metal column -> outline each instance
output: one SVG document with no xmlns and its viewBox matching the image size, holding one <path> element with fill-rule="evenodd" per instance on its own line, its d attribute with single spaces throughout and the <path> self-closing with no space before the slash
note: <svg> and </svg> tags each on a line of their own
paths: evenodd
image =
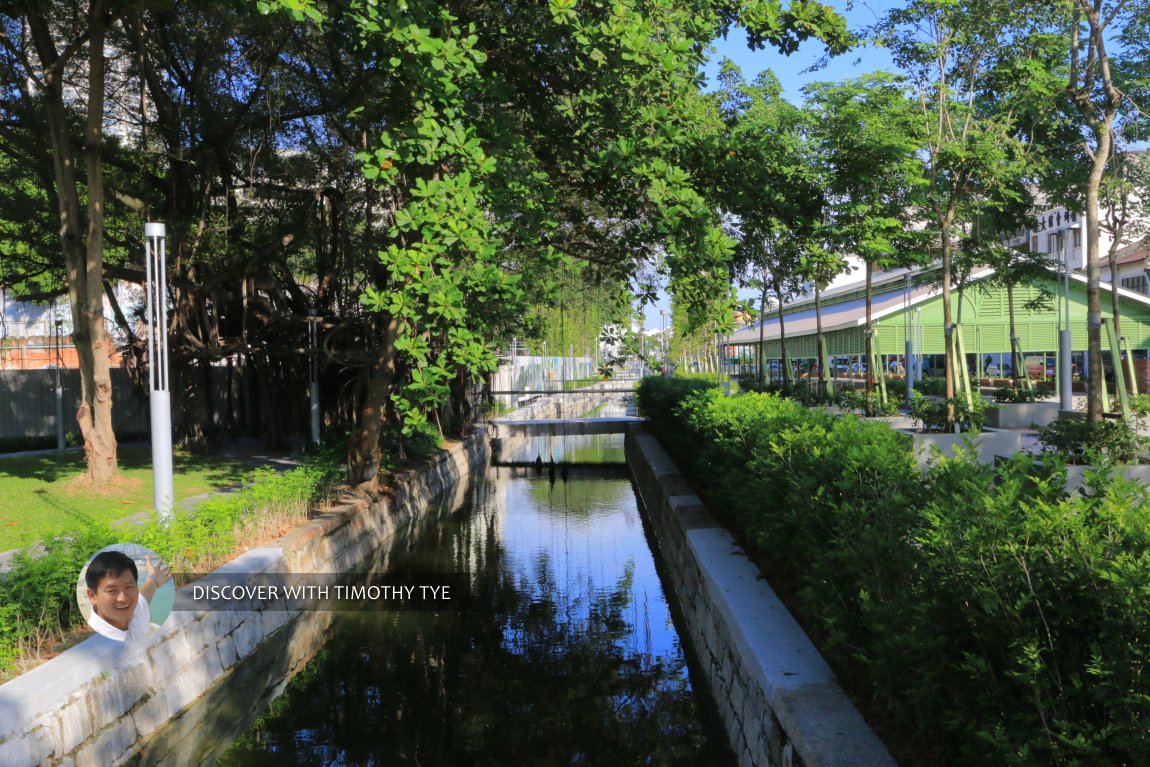
<svg viewBox="0 0 1150 767">
<path fill-rule="evenodd" d="M 147 311 L 152 459 L 154 478 L 154 506 L 160 517 L 161 524 L 166 525 L 171 521 L 174 502 L 169 378 L 166 305 L 166 228 L 164 223 L 145 223 Z"/>
</svg>

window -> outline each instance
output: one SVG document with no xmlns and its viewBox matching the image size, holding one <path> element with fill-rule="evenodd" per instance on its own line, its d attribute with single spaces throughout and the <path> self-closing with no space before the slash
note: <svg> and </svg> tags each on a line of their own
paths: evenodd
<svg viewBox="0 0 1150 767">
<path fill-rule="evenodd" d="M 1058 241 L 1057 235 L 1053 234 L 1048 234 L 1048 247 L 1047 252 L 1053 254 L 1059 254 Z"/>
<path fill-rule="evenodd" d="M 1073 247 L 1080 247 L 1082 243 L 1081 242 L 1081 228 L 1072 229 L 1073 233 Z"/>
<path fill-rule="evenodd" d="M 1148 294 L 1148 283 L 1146 275 L 1138 275 L 1120 279 L 1120 287 L 1136 292 L 1144 294 Z"/>
<path fill-rule="evenodd" d="M 1038 252 L 1039 246 L 1039 235 L 1033 235 L 1031 239 L 1031 252 Z"/>
</svg>

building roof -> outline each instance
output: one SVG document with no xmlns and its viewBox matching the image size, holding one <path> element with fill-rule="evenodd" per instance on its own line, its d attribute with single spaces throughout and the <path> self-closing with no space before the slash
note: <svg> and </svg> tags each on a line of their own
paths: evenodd
<svg viewBox="0 0 1150 767">
<path fill-rule="evenodd" d="M 872 320 L 877 321 L 941 296 L 941 287 L 925 280 L 916 285 L 914 280 L 924 273 L 920 270 L 901 269 L 876 275 L 872 279 Z M 852 327 L 863 327 L 866 323 L 865 281 L 859 281 L 822 294 L 822 329 L 824 333 Z M 785 330 L 788 337 L 806 336 L 816 334 L 816 319 L 812 298 L 807 297 L 784 307 Z M 754 323 L 735 332 L 728 337 L 726 343 L 735 345 L 740 344 L 758 343 L 760 336 L 759 323 Z M 763 340 L 768 341 L 780 338 L 778 311 L 764 319 Z M 1120 297 L 1150 307 L 1150 297 L 1118 287 Z M 973 273 L 968 279 L 972 282 L 984 279 L 993 274 L 992 268 L 985 267 Z M 1071 279 L 1085 288 L 1087 283 L 1085 275 L 1076 272 L 1071 274 Z M 912 286 L 908 294 L 906 287 L 907 274 L 912 274 Z M 1102 290 L 1112 290 L 1110 283 L 1102 283 Z"/>
<path fill-rule="evenodd" d="M 1143 261 L 1150 257 L 1150 247 L 1144 242 L 1137 242 L 1120 248 L 1116 254 L 1116 264 L 1121 265 Z M 1106 266 L 1103 262 L 1102 266 Z"/>
</svg>

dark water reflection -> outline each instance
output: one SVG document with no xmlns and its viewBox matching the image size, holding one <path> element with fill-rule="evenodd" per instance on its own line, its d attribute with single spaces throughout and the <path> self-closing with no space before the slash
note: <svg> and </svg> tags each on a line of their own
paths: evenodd
<svg viewBox="0 0 1150 767">
<path fill-rule="evenodd" d="M 573 473 L 566 483 L 497 469 L 473 496 L 474 502 L 427 531 L 409 555 L 389 565 L 411 572 L 467 572 L 471 583 L 471 607 L 462 612 L 350 612 L 338 614 L 329 642 L 218 762 L 227 765 L 702 765 L 728 763 L 728 754 L 711 744 L 644 535 L 630 482 L 603 470 Z"/>
</svg>

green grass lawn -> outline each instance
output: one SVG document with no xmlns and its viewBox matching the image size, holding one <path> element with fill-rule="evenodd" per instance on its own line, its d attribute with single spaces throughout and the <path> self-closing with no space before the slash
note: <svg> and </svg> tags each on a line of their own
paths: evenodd
<svg viewBox="0 0 1150 767">
<path fill-rule="evenodd" d="M 84 460 L 81 452 L 56 453 L 14 458 L 0 458 L 0 551 L 23 547 L 35 542 L 77 530 L 94 523 L 107 523 L 142 512 L 152 513 L 153 484 L 150 447 L 119 448 L 120 477 L 103 485 L 93 485 L 83 479 Z M 224 461 L 214 456 L 202 456 L 176 451 L 173 457 L 175 497 L 177 501 L 241 482 L 254 468 L 247 464 Z"/>
</svg>

